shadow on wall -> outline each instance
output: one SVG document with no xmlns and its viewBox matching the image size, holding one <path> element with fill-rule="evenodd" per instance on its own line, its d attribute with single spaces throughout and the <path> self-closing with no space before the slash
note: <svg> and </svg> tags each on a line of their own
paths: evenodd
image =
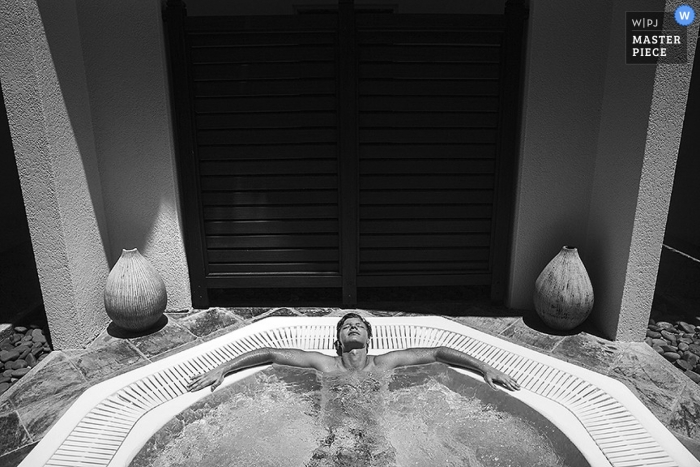
<svg viewBox="0 0 700 467">
<path fill-rule="evenodd" d="M 43 313 L 42 298 L 21 189 L 4 101 L 0 90 L 0 224 L 2 228 L 0 232 L 0 323 L 18 323 L 24 317 L 40 311 Z"/>
<path fill-rule="evenodd" d="M 158 66 L 157 50 L 148 46 L 154 44 L 153 37 L 141 37 L 144 26 L 136 23 L 139 9 L 148 7 L 139 2 L 117 2 L 97 1 L 75 3 L 43 1 L 38 2 L 58 80 L 82 162 L 95 216 L 108 263 L 111 268 L 119 258 L 122 249 L 138 248 L 147 257 L 150 251 L 160 253 L 168 247 L 156 244 L 164 238 L 172 238 L 172 223 L 177 216 L 172 167 L 162 155 L 170 149 L 168 121 L 161 116 L 167 114 L 166 103 L 157 99 L 162 93 L 162 71 Z M 143 53 L 134 54 L 140 43 Z"/>
<path fill-rule="evenodd" d="M 79 30 L 75 13 L 75 4 L 60 2 L 38 1 L 37 4 L 42 20 L 54 67 L 61 90 L 66 112 L 70 121 L 73 139 L 82 162 L 83 174 L 74 173 L 75 177 L 83 177 L 87 184 L 90 199 L 105 256 L 109 260 L 110 256 L 107 226 L 102 201 L 102 190 L 97 163 L 88 92 L 86 83 L 82 49 L 80 45 Z"/>
</svg>

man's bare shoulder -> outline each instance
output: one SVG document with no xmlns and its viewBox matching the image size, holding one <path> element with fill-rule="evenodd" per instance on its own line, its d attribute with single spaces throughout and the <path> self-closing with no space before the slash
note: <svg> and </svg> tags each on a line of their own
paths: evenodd
<svg viewBox="0 0 700 467">
<path fill-rule="evenodd" d="M 322 372 L 332 372 L 337 370 L 340 357 L 336 356 L 331 356 L 320 352 L 314 351 L 309 351 L 308 353 L 315 363 L 314 368 Z"/>
<path fill-rule="evenodd" d="M 335 357 L 327 355 L 317 351 L 308 351 L 299 349 L 288 348 L 284 349 L 276 349 L 272 351 L 273 358 L 272 363 L 304 368 L 312 368 L 322 372 L 327 372 L 332 371 L 336 368 Z"/>
<path fill-rule="evenodd" d="M 412 365 L 431 363 L 435 362 L 434 349 L 430 348 L 411 348 L 392 351 L 374 357 L 374 364 L 379 368 L 385 370 L 390 370 L 398 367 Z"/>
</svg>

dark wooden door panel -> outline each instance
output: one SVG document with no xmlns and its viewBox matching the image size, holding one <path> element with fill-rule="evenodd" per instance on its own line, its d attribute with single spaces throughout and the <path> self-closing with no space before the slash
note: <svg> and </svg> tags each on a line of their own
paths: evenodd
<svg viewBox="0 0 700 467">
<path fill-rule="evenodd" d="M 509 71 L 512 62 L 519 67 L 518 34 L 522 34 L 522 2 L 509 0 L 510 13 L 503 15 L 413 15 L 355 12 L 352 2 L 340 2 L 338 12 L 302 15 L 239 17 L 187 17 L 180 0 L 169 0 L 166 14 L 173 79 L 178 161 L 183 199 L 183 223 L 195 306 L 207 306 L 207 289 L 254 287 L 342 287 L 345 303 L 354 303 L 357 287 L 494 284 L 504 276 L 507 237 L 494 226 L 508 226 L 514 148 L 518 68 Z"/>
</svg>

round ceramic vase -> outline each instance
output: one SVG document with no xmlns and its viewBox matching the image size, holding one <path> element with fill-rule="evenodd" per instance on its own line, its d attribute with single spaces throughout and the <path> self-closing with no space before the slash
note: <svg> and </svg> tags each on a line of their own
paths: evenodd
<svg viewBox="0 0 700 467">
<path fill-rule="evenodd" d="M 114 324 L 123 329 L 131 331 L 143 331 L 149 329 L 160 319 L 164 312 L 167 304 L 167 294 L 165 284 L 161 277 L 155 269 L 135 248 L 131 250 L 123 250 L 120 258 L 111 271 L 107 279 L 104 296 L 104 301 L 107 314 Z"/>
<path fill-rule="evenodd" d="M 557 330 L 571 330 L 585 321 L 590 314 L 594 301 L 594 296 L 591 282 L 584 265 L 580 258 L 576 248 L 564 246 L 542 271 L 538 277 L 535 284 L 534 303 L 536 311 L 542 320 L 550 327 Z"/>
</svg>

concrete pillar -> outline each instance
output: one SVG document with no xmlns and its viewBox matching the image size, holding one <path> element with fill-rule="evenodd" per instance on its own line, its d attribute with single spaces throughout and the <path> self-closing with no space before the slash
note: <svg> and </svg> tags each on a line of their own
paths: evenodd
<svg viewBox="0 0 700 467">
<path fill-rule="evenodd" d="M 656 66 L 651 99 L 651 107 L 645 133 L 642 163 L 639 172 L 639 181 L 630 238 L 629 255 L 626 265 L 619 309 L 619 313 L 597 314 L 597 324 L 617 340 L 630 341 L 639 341 L 644 338 L 654 292 L 673 185 L 695 55 L 700 20 L 696 19 L 688 29 L 688 62 L 684 64 L 660 64 Z M 686 2 L 676 1 L 666 1 L 664 11 L 672 12 Z M 692 2 L 696 12 L 700 14 L 700 2 Z M 615 306 L 616 302 L 610 301 L 606 306 Z"/>
<path fill-rule="evenodd" d="M 44 25 L 36 0 L 7 0 L 0 3 L 0 81 L 2 85 L 37 267 L 52 340 L 55 348 L 80 347 L 102 330 L 108 321 L 103 304 L 103 287 L 109 271 L 107 256 L 104 246 L 107 242 L 100 186 L 95 156 L 84 71 L 81 56 L 75 4 L 71 1 L 54 2 L 50 9 L 55 24 L 63 24 L 62 48 L 73 49 L 74 53 L 60 57 L 60 64 L 73 70 L 70 79 L 59 81 Z M 78 106 L 69 109 L 65 103 L 68 99 Z"/>
</svg>

